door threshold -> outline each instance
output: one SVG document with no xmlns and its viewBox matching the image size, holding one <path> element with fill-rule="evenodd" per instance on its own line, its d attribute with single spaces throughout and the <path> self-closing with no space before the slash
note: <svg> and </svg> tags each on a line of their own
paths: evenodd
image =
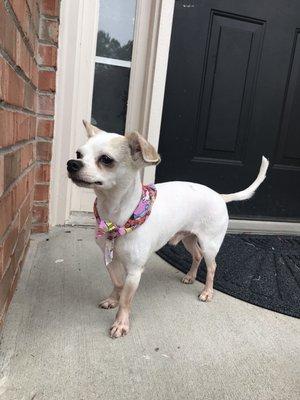
<svg viewBox="0 0 300 400">
<path fill-rule="evenodd" d="M 95 226 L 95 218 L 93 213 L 91 212 L 78 212 L 72 211 L 69 217 L 65 223 L 65 225 L 78 226 Z"/>
<path fill-rule="evenodd" d="M 244 220 L 231 219 L 229 222 L 228 233 L 240 233 L 261 234 L 274 235 L 278 234 L 289 235 L 300 235 L 300 223 L 285 222 L 265 221 Z"/>
<path fill-rule="evenodd" d="M 239 220 L 235 219 L 229 221 L 228 233 L 233 233 L 240 234 L 244 233 L 251 234 L 265 234 L 274 235 L 278 234 L 289 235 L 300 235 L 300 223 L 283 222 L 265 221 L 243 220 Z M 95 226 L 95 218 L 93 213 L 89 212 L 71 212 L 70 218 L 66 221 L 66 225 L 77 226 Z"/>
</svg>

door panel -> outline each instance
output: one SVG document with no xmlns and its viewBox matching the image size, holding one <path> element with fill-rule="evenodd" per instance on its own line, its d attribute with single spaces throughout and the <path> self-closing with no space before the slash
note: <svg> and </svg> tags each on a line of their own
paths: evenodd
<svg viewBox="0 0 300 400">
<path fill-rule="evenodd" d="M 202 99 L 199 105 L 200 114 L 195 133 L 198 140 L 197 148 L 199 157 L 204 156 L 220 159 L 220 155 L 224 159 L 242 161 L 246 139 L 248 120 L 251 110 L 251 97 L 259 58 L 263 32 L 263 22 L 243 19 L 232 14 L 222 14 L 213 11 L 210 18 L 210 31 L 208 39 L 208 48 L 205 62 L 206 66 L 203 78 L 204 83 Z"/>
<path fill-rule="evenodd" d="M 300 125 L 299 121 L 300 97 L 300 56 L 299 43 L 300 21 L 300 2 L 293 0 L 288 3 L 283 0 L 268 1 L 228 0 L 198 0 L 186 2 L 176 0 L 170 51 L 159 150 L 163 159 L 157 170 L 157 181 L 178 180 L 187 180 L 206 184 L 221 193 L 229 193 L 243 189 L 251 183 L 257 174 L 262 155 L 267 156 L 271 162 L 268 178 L 250 201 L 229 204 L 230 216 L 238 218 L 289 220 L 300 220 L 300 195 L 299 191 L 300 165 Z"/>
<path fill-rule="evenodd" d="M 300 143 L 299 120 L 300 92 L 300 31 L 297 29 L 295 33 L 294 46 L 291 54 L 289 71 L 286 88 L 286 94 L 284 100 L 283 115 L 282 113 L 281 127 L 275 163 L 281 165 L 299 166 L 300 154 Z"/>
</svg>

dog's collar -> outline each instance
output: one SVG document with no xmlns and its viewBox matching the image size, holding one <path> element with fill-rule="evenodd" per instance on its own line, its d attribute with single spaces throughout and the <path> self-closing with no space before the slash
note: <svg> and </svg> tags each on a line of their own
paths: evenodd
<svg viewBox="0 0 300 400">
<path fill-rule="evenodd" d="M 107 242 L 106 240 L 105 253 L 105 261 L 106 265 L 112 261 L 113 255 L 114 240 L 118 237 L 126 234 L 131 232 L 139 226 L 143 224 L 151 213 L 152 206 L 155 200 L 157 193 L 157 191 L 153 183 L 148 185 L 142 185 L 142 194 L 139 202 L 137 206 L 128 220 L 124 226 L 119 226 L 110 221 L 107 221 L 101 218 L 98 212 L 97 205 L 97 198 L 95 199 L 94 206 L 94 214 L 96 219 L 97 225 L 96 238 L 98 238 L 106 236 Z"/>
</svg>

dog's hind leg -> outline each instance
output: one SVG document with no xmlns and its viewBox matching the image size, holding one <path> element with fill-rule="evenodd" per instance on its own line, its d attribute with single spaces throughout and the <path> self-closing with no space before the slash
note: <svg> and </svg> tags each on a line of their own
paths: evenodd
<svg viewBox="0 0 300 400">
<path fill-rule="evenodd" d="M 190 269 L 188 273 L 182 278 L 182 282 L 186 284 L 190 284 L 194 283 L 195 280 L 197 275 L 198 268 L 200 264 L 202 258 L 202 254 L 200 246 L 196 235 L 190 234 L 191 235 L 185 236 L 182 240 L 182 241 L 187 251 L 189 251 L 192 256 L 192 264 Z"/>
<path fill-rule="evenodd" d="M 213 296 L 213 288 L 214 278 L 216 267 L 216 263 L 215 259 L 217 255 L 225 235 L 225 229 L 224 232 L 219 233 L 219 235 L 213 238 L 209 237 L 203 238 L 199 237 L 199 241 L 205 261 L 207 270 L 206 280 L 204 288 L 199 295 L 199 300 L 206 302 L 207 301 L 211 301 Z"/>
<path fill-rule="evenodd" d="M 114 308 L 118 306 L 119 302 L 120 294 L 123 288 L 124 282 L 124 269 L 122 265 L 119 261 L 115 260 L 113 260 L 113 262 L 107 266 L 107 269 L 109 273 L 111 279 L 114 286 L 113 290 L 109 297 L 101 301 L 99 305 L 99 308 L 108 309 Z"/>
</svg>

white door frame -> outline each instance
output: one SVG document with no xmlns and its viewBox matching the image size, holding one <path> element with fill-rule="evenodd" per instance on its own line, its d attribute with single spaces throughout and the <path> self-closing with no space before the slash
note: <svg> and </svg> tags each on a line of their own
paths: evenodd
<svg viewBox="0 0 300 400">
<path fill-rule="evenodd" d="M 66 167 L 67 161 L 74 152 L 74 141 L 76 129 L 82 129 L 82 119 L 88 119 L 90 113 L 93 82 L 91 78 L 94 72 L 94 62 L 96 43 L 96 32 L 98 24 L 97 0 L 75 0 L 61 2 L 60 19 L 60 26 L 57 75 L 53 151 L 51 166 L 50 199 L 50 226 L 64 224 L 69 216 L 72 190 L 71 183 L 67 176 Z M 83 31 L 85 36 L 90 38 L 86 46 L 83 40 Z M 85 75 L 84 81 L 79 78 Z"/>
<path fill-rule="evenodd" d="M 61 3 L 57 82 L 53 152 L 51 168 L 50 203 L 50 226 L 61 225 L 68 220 L 70 212 L 72 185 L 66 174 L 66 162 L 74 152 L 74 139 L 76 130 L 83 129 L 81 119 L 89 119 L 91 114 L 92 93 L 95 63 L 95 55 L 98 21 L 98 0 L 74 0 Z M 157 149 L 158 144 L 164 92 L 174 5 L 175 0 L 137 0 L 136 18 L 131 68 L 126 124 L 126 131 L 138 130 L 154 144 Z M 156 169 L 152 168 L 145 175 L 145 180 L 154 181 Z"/>
<path fill-rule="evenodd" d="M 89 119 L 91 114 L 91 108 L 95 60 L 95 52 L 98 23 L 98 0 L 74 0 L 62 2 L 58 57 L 57 85 L 53 155 L 51 166 L 50 207 L 50 226 L 63 225 L 69 219 L 71 198 L 71 183 L 66 174 L 66 162 L 75 151 L 73 140 L 75 129 L 82 129 L 82 119 Z M 171 33 L 175 0 L 137 0 L 137 5 L 128 102 L 126 121 L 126 131 L 139 130 L 157 149 L 159 140 Z M 300 223 L 271 222 L 244 220 L 230 220 L 229 230 L 233 232 L 278 233 L 300 234 Z M 155 167 L 147 167 L 142 178 L 146 183 L 155 181 Z M 84 80 L 77 80 L 78 76 L 85 76 Z"/>
</svg>

